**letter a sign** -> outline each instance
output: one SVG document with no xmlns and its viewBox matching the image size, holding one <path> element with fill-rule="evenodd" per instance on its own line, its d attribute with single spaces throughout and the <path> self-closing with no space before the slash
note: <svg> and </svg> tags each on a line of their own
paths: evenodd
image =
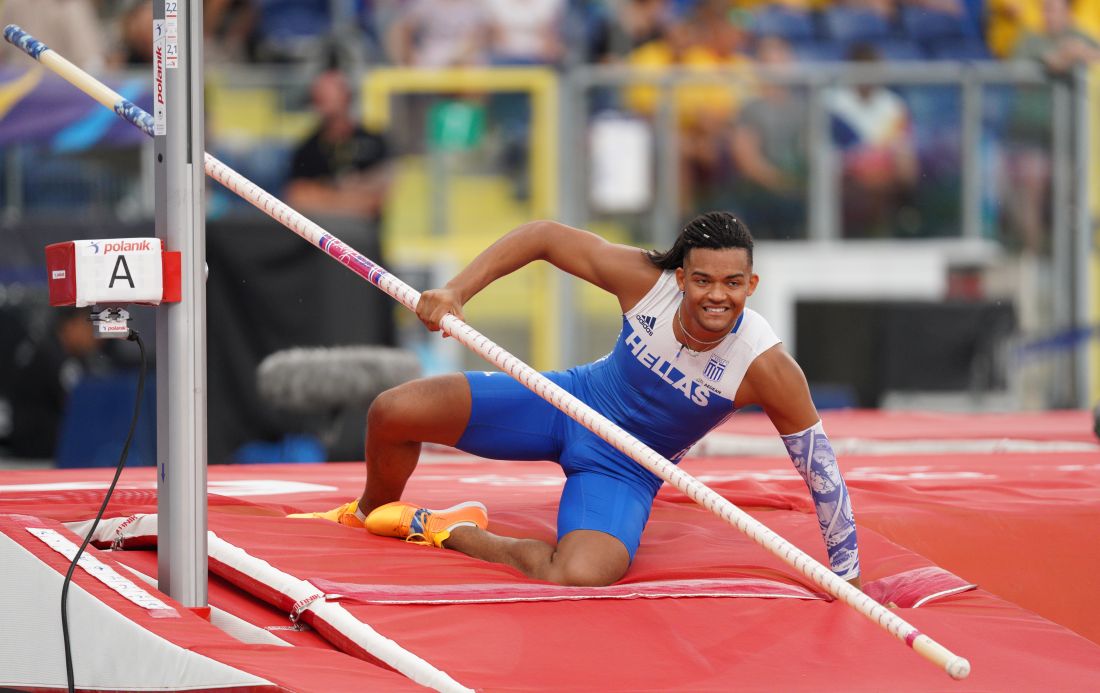
<svg viewBox="0 0 1100 693">
<path fill-rule="evenodd" d="M 71 241 L 52 244 L 46 247 L 46 255 L 51 305 L 73 305 L 81 307 L 97 304 L 118 304 L 139 303 L 155 305 L 165 302 L 179 302 L 181 298 L 180 273 L 180 253 L 176 251 L 162 252 L 162 241 L 157 238 L 129 238 L 123 239 L 88 240 Z"/>
<path fill-rule="evenodd" d="M 160 239 L 133 238 L 129 239 L 110 239 L 94 241 L 75 241 L 77 285 L 78 298 L 87 295 L 95 303 L 131 303 L 160 299 L 163 289 L 161 250 Z"/>
<path fill-rule="evenodd" d="M 114 269 L 112 273 L 108 288 L 113 290 L 116 280 L 122 279 L 126 281 L 131 289 L 137 288 L 132 277 L 124 254 L 119 254 L 115 263 Z"/>
</svg>

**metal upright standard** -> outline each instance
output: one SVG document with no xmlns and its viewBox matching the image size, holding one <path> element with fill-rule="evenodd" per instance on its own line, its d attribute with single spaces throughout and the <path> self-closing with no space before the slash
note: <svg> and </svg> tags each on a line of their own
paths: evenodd
<svg viewBox="0 0 1100 693">
<path fill-rule="evenodd" d="M 1073 187 L 1072 254 L 1074 265 L 1074 285 L 1070 294 L 1074 297 L 1074 325 L 1093 327 L 1092 338 L 1084 342 L 1075 353 L 1078 386 L 1074 405 L 1086 410 L 1095 407 L 1100 399 L 1100 379 L 1097 372 L 1100 364 L 1095 358 L 1098 353 L 1096 334 L 1100 320 L 1100 307 L 1094 287 L 1099 279 L 1093 275 L 1098 262 L 1096 235 L 1100 227 L 1093 227 L 1095 183 L 1092 156 L 1095 144 L 1091 139 L 1098 134 L 1093 125 L 1091 94 L 1100 93 L 1091 82 L 1100 79 L 1100 69 L 1079 67 L 1074 72 L 1072 131 L 1076 138 L 1072 146 L 1073 160 L 1072 183 Z"/>
<path fill-rule="evenodd" d="M 157 311 L 157 373 L 158 557 L 159 589 L 188 607 L 207 605 L 207 407 L 204 166 L 203 101 L 202 3 L 191 0 L 157 0 L 154 5 L 154 110 L 156 217 L 156 234 L 169 249 L 182 251 L 181 283 L 182 302 L 163 306 Z"/>
</svg>

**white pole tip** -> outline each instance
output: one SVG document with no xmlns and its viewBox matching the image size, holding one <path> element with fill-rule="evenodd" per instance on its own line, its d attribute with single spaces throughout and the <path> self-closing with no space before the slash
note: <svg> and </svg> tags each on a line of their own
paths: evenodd
<svg viewBox="0 0 1100 693">
<path fill-rule="evenodd" d="M 971 670 L 969 661 L 962 657 L 956 657 L 947 664 L 946 671 L 954 680 L 961 680 L 967 678 Z"/>
</svg>

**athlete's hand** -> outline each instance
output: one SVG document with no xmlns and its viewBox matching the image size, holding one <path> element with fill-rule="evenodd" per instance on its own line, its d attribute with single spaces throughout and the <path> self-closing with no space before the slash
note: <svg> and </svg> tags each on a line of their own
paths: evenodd
<svg viewBox="0 0 1100 693">
<path fill-rule="evenodd" d="M 460 295 L 456 289 L 444 288 L 429 290 L 422 293 L 416 308 L 417 317 L 433 332 L 441 330 L 440 323 L 445 315 L 450 314 L 464 320 L 462 309 L 463 304 Z"/>
</svg>

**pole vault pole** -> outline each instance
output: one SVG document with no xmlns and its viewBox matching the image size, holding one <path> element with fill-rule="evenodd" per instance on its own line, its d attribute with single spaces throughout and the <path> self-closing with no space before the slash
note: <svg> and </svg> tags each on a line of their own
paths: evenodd
<svg viewBox="0 0 1100 693">
<path fill-rule="evenodd" d="M 957 680 L 969 676 L 970 662 L 955 654 L 846 581 L 653 450 L 453 315 L 446 315 L 440 323 L 444 332 L 504 371 L 575 420 L 734 527 L 840 601 L 846 603 Z M 413 311 L 421 294 L 308 219 L 207 153 L 204 166 L 207 174 Z M 4 29 L 5 38 L 104 105 L 147 132 L 153 126 L 149 115 L 12 24 Z"/>
</svg>

